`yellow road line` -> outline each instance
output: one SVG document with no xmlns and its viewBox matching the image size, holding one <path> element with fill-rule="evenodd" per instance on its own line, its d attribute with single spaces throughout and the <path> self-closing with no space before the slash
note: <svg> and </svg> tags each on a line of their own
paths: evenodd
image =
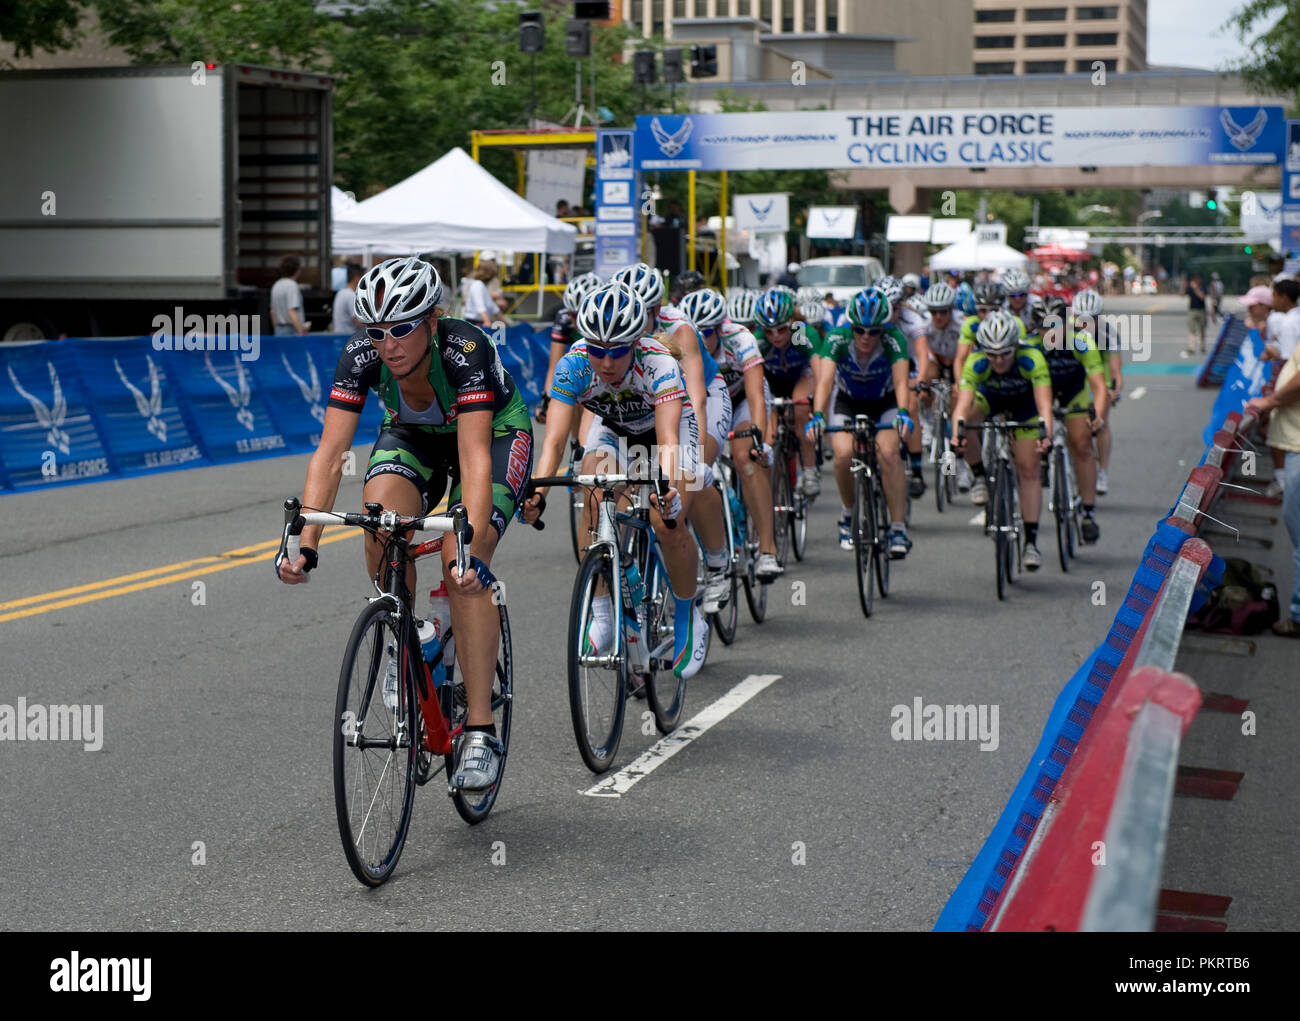
<svg viewBox="0 0 1300 1021">
<path fill-rule="evenodd" d="M 9 621 L 155 587 L 248 564 L 266 564 L 266 558 L 247 556 L 251 553 L 279 548 L 279 539 L 226 552 L 218 556 L 194 559 L 129 575 L 0 604 L 0 610 L 24 605 L 28 608 L 0 614 L 0 622 Z M 359 530 L 340 527 L 327 529 L 318 545 L 330 544 L 360 534 Z M 177 571 L 161 577 L 148 576 Z M 102 591 L 92 590 L 115 586 Z M 197 564 L 205 565 L 187 570 Z M 35 601 L 43 605 L 31 606 Z"/>
</svg>

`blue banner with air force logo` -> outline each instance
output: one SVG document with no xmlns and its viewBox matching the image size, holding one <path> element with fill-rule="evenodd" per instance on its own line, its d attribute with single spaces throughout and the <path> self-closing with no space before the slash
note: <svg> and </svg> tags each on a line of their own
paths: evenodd
<svg viewBox="0 0 1300 1021">
<path fill-rule="evenodd" d="M 0 492 L 24 491 L 57 485 L 316 450 L 320 440 L 329 392 L 347 335 L 317 335 L 302 337 L 262 337 L 254 358 L 232 348 L 165 349 L 148 337 L 106 340 L 93 339 L 0 345 Z M 550 348 L 549 332 L 521 324 L 509 328 L 497 343 L 504 368 L 511 374 L 530 408 L 538 403 L 544 384 Z M 378 397 L 369 396 L 357 424 L 354 444 L 364 446 L 375 439 L 383 414 Z"/>
<path fill-rule="evenodd" d="M 636 170 L 870 169 L 942 167 L 1272 165 L 1280 163 L 1285 137 L 1283 109 L 1279 106 L 1083 107 L 932 110 L 811 111 L 638 116 L 633 151 Z"/>
</svg>

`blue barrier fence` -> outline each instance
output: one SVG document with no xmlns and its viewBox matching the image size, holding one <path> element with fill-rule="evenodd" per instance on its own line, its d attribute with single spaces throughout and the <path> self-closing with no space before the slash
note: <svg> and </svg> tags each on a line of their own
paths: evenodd
<svg viewBox="0 0 1300 1021">
<path fill-rule="evenodd" d="M 319 438 L 335 367 L 348 338 L 344 335 L 313 335 L 302 337 L 261 337 L 251 361 L 238 350 L 158 350 L 151 337 L 106 340 L 78 339 L 0 346 L 0 492 L 12 492 L 315 450 Z M 505 369 L 511 373 L 530 408 L 538 403 L 549 356 L 549 332 L 521 324 L 508 328 L 496 345 Z M 369 398 L 357 430 L 358 443 L 375 434 L 383 417 L 376 397 Z"/>
</svg>

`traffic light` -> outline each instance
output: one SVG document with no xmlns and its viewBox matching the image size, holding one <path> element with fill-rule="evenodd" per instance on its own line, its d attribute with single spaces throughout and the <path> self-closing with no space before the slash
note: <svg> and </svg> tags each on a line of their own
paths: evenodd
<svg viewBox="0 0 1300 1021">
<path fill-rule="evenodd" d="M 1209 190 L 1206 202 L 1206 208 L 1211 211 L 1217 211 L 1217 193 L 1215 189 Z"/>
<path fill-rule="evenodd" d="M 636 50 L 634 54 L 634 80 L 635 84 L 653 85 L 656 81 L 655 53 L 651 50 Z"/>
<path fill-rule="evenodd" d="M 1253 247 L 1247 244 L 1244 248 L 1244 254 L 1249 255 L 1253 255 Z"/>
<path fill-rule="evenodd" d="M 591 24 L 588 20 L 570 19 L 566 23 L 566 30 L 565 49 L 568 56 L 580 58 L 589 56 L 591 51 Z"/>
<path fill-rule="evenodd" d="M 696 45 L 691 47 L 691 74 L 692 78 L 716 77 L 718 73 L 717 54 L 717 45 Z"/>
<path fill-rule="evenodd" d="M 524 11 L 518 15 L 519 45 L 520 51 L 524 53 L 537 53 L 542 51 L 544 42 L 544 26 L 543 13 L 539 11 Z"/>
<path fill-rule="evenodd" d="M 685 81 L 684 74 L 682 49 L 667 49 L 663 51 L 663 70 L 665 83 L 681 83 Z"/>
</svg>

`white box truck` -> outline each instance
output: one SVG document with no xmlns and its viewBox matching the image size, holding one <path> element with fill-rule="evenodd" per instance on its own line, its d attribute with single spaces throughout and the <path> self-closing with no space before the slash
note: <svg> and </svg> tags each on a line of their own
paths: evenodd
<svg viewBox="0 0 1300 1021">
<path fill-rule="evenodd" d="M 271 332 L 266 299 L 284 254 L 298 254 L 307 313 L 322 328 L 328 318 L 332 165 L 331 77 L 240 64 L 184 65 L 0 73 L 0 342 L 72 336 L 146 335 L 155 315 L 172 315 L 177 305 L 198 315 L 262 313 L 262 330 Z"/>
</svg>

